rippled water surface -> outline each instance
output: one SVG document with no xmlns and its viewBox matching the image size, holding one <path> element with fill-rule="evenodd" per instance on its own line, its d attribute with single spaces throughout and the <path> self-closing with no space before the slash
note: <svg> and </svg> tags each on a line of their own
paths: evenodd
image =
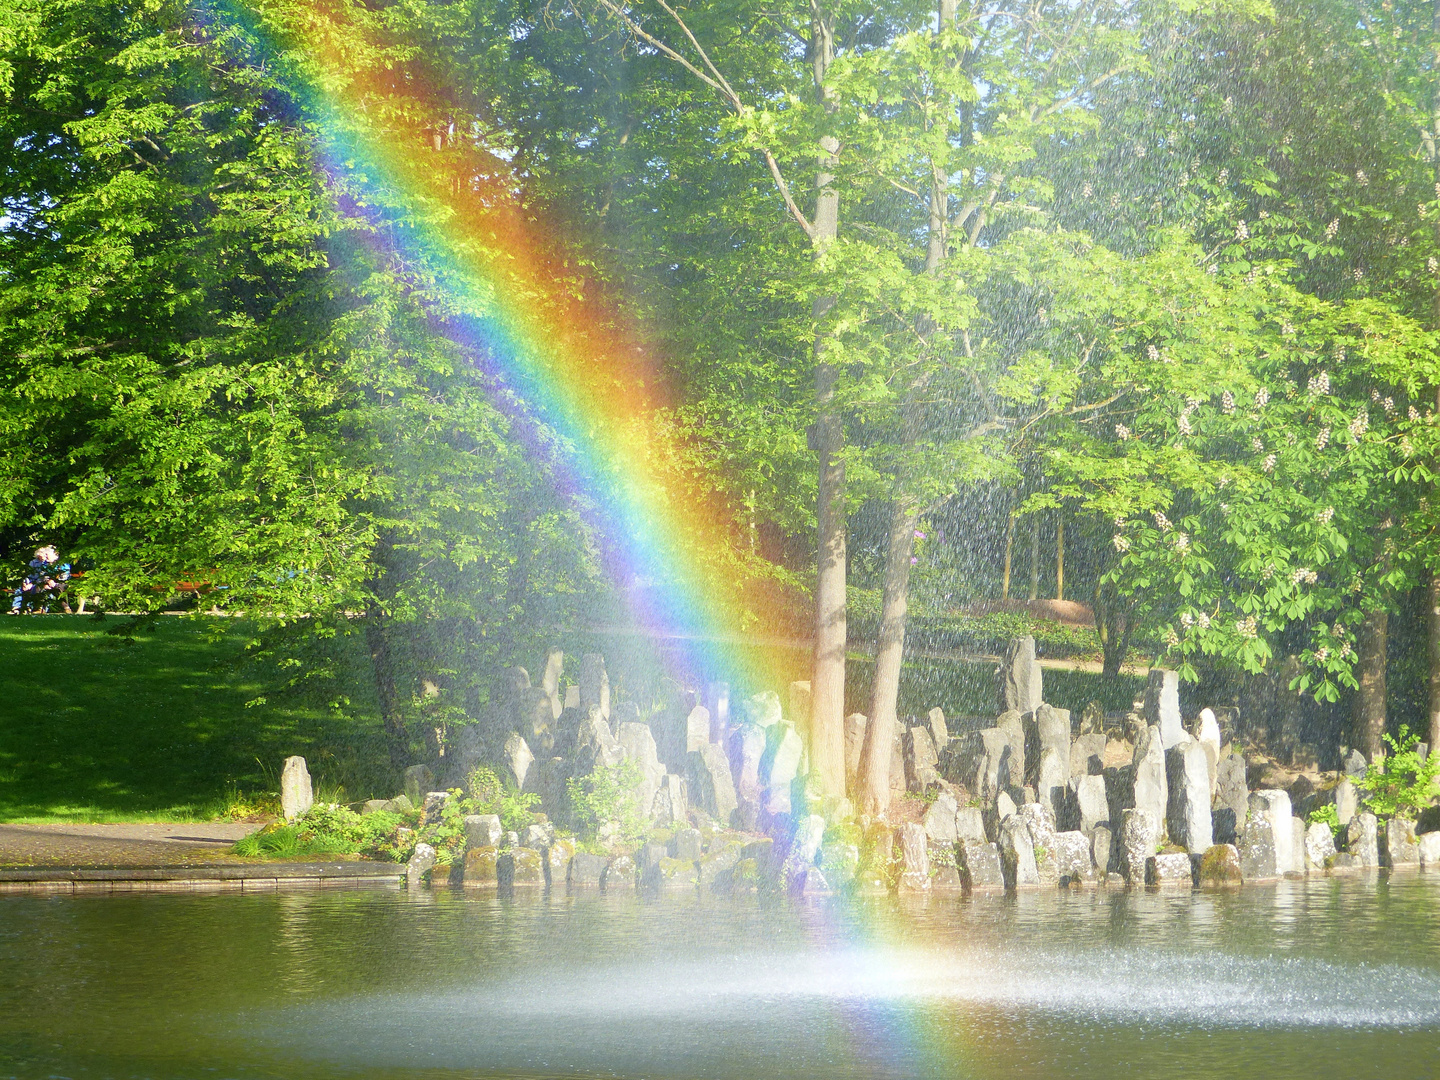
<svg viewBox="0 0 1440 1080">
<path fill-rule="evenodd" d="M 687 897 L 585 896 L 503 899 L 456 891 L 297 891 L 266 894 L 156 894 L 0 897 L 0 1077 L 289 1078 L 611 1077 L 947 1077 L 1440 1077 L 1440 874 L 1391 879 L 1319 879 L 1227 893 L 1090 892 L 965 900 L 791 902 Z"/>
</svg>

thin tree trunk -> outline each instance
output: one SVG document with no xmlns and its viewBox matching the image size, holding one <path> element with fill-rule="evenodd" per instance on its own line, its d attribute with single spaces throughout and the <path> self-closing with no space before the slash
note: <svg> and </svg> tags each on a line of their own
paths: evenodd
<svg viewBox="0 0 1440 1080">
<path fill-rule="evenodd" d="M 880 626 L 876 643 L 876 656 L 871 703 L 857 786 L 860 813 L 883 816 L 889 804 L 891 762 L 908 607 L 908 588 L 916 526 L 920 512 L 919 502 L 905 493 L 906 476 L 897 477 L 899 490 L 892 506 Z M 926 274 L 937 274 L 946 257 L 946 227 L 948 215 L 948 171 L 932 158 L 929 197 Z M 902 441 L 909 447 L 918 437 L 918 393 L 922 383 L 918 381 L 908 389 L 902 412 Z M 954 24 L 956 0 L 939 0 L 937 26 L 942 32 Z M 926 314 L 917 321 L 923 348 L 927 348 L 935 326 Z"/>
<path fill-rule="evenodd" d="M 1011 576 L 1013 547 L 1015 527 L 1015 518 L 1013 511 L 1009 516 L 1007 524 L 1001 600 L 1009 600 Z"/>
<path fill-rule="evenodd" d="M 383 731 L 392 767 L 398 770 L 404 769 L 409 763 L 409 738 L 400 709 L 386 629 L 387 618 L 379 605 L 371 605 L 365 613 L 365 637 L 371 661 Z"/>
<path fill-rule="evenodd" d="M 1031 516 L 1030 571 L 1030 579 L 1028 600 L 1034 601 L 1038 599 L 1040 565 L 1040 522 L 1038 513 Z"/>
<path fill-rule="evenodd" d="M 812 771 L 824 795 L 844 796 L 844 700 L 847 630 L 846 601 L 846 515 L 842 425 L 833 401 L 838 372 L 825 360 L 826 336 L 818 327 L 813 345 L 817 412 L 815 447 L 818 456 L 817 557 L 811 731 Z M 831 170 L 838 164 L 839 141 L 828 133 L 821 138 L 812 241 L 818 254 L 838 237 L 839 196 Z M 837 105 L 825 82 L 834 56 L 834 13 L 811 2 L 813 85 L 826 114 L 833 114 Z M 812 312 L 818 324 L 834 304 L 834 296 L 820 296 L 815 299 Z"/>
<path fill-rule="evenodd" d="M 1057 511 L 1056 530 L 1056 601 L 1064 601 L 1064 568 L 1065 552 L 1064 521 L 1061 512 Z"/>
<path fill-rule="evenodd" d="M 1367 613 L 1357 638 L 1357 652 L 1356 675 L 1359 685 L 1352 700 L 1352 719 L 1355 741 L 1369 760 L 1374 761 L 1381 755 L 1383 748 L 1382 738 L 1386 723 L 1386 667 L 1388 632 L 1388 613 L 1382 609 Z"/>
<path fill-rule="evenodd" d="M 897 716 L 898 688 L 902 665 L 908 603 L 908 586 L 914 537 L 920 511 L 911 500 L 897 499 L 893 504 L 883 591 L 881 622 L 878 636 L 870 713 L 859 767 L 858 808 L 860 813 L 875 816 L 883 815 L 888 808 L 890 793 L 889 771 Z"/>
</svg>

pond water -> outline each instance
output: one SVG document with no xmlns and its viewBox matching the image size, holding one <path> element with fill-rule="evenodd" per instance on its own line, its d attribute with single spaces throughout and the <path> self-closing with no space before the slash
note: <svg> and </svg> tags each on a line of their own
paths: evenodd
<svg viewBox="0 0 1440 1080">
<path fill-rule="evenodd" d="M 143 894 L 0 897 L 0 1077 L 228 1078 L 691 1077 L 740 1078 L 971 1077 L 1427 1077 L 1440 1075 L 1440 874 L 1314 880 L 1223 893 L 1095 891 L 961 899 L 789 902 L 784 900 L 584 895 L 504 899 L 460 891 L 317 890 L 251 894 Z"/>
</svg>

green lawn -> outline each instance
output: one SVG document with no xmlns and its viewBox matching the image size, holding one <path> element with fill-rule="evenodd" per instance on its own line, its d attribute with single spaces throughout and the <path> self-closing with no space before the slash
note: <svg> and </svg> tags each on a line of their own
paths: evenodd
<svg viewBox="0 0 1440 1080">
<path fill-rule="evenodd" d="M 0 618 L 0 821 L 120 821 L 206 819 L 224 811 L 233 793 L 274 791 L 280 765 L 287 754 L 304 753 L 320 787 L 344 783 L 351 798 L 369 796 L 361 780 L 384 755 L 373 723 L 341 723 L 321 709 L 275 705 L 244 707 L 261 689 L 228 664 L 238 655 L 246 627 L 232 620 L 165 618 L 130 643 L 104 633 L 120 620 L 58 616 Z"/>
</svg>

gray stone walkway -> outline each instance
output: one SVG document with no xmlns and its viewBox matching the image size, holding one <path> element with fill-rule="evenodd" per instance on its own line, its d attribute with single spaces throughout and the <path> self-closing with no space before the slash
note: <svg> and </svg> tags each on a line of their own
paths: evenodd
<svg viewBox="0 0 1440 1080">
<path fill-rule="evenodd" d="M 45 824 L 30 825 L 0 824 L 0 868 L 43 867 L 158 867 L 236 861 L 227 849 L 239 839 L 262 826 L 248 823 L 210 822 L 205 823 Z"/>
</svg>

